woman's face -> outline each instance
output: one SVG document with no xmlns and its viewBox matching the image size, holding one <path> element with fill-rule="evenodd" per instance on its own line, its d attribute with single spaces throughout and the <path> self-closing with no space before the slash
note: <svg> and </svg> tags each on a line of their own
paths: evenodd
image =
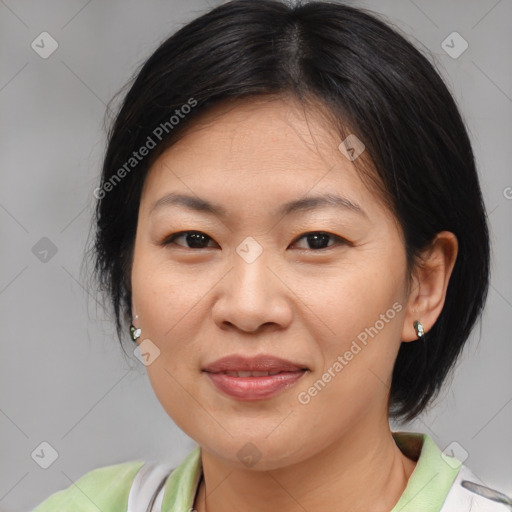
<svg viewBox="0 0 512 512">
<path fill-rule="evenodd" d="M 337 148 L 341 141 L 318 119 L 308 115 L 307 121 L 293 102 L 255 100 L 237 103 L 231 110 L 217 108 L 203 116 L 203 123 L 166 151 L 150 169 L 141 198 L 132 271 L 133 310 L 143 334 L 138 341 L 147 359 L 147 372 L 159 402 L 179 427 L 207 451 L 232 465 L 273 469 L 305 460 L 325 450 L 342 437 L 370 435 L 373 429 L 388 425 L 387 404 L 393 366 L 401 341 L 407 304 L 404 244 L 396 221 L 358 177 L 351 161 Z M 275 369 L 271 358 L 281 358 L 293 364 L 277 377 L 239 376 L 212 364 L 225 356 L 264 357 L 260 370 Z M 181 195 L 213 204 L 215 211 L 172 200 L 170 194 Z M 352 203 L 319 200 L 285 211 L 284 204 L 335 195 Z M 200 234 L 179 235 L 171 241 L 171 235 L 189 230 Z"/>
</svg>

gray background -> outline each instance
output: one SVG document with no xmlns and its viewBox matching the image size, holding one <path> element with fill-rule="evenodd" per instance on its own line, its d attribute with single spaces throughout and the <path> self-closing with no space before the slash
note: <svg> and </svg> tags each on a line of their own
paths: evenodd
<svg viewBox="0 0 512 512">
<path fill-rule="evenodd" d="M 105 138 L 102 122 L 106 103 L 164 38 L 184 23 L 204 12 L 216 2 L 194 1 L 30 1 L 0 0 L 0 144 L 0 262 L 1 389 L 0 418 L 0 510 L 10 511 L 28 510 L 56 491 L 69 486 L 88 470 L 134 459 L 161 459 L 177 464 L 196 445 L 171 422 L 154 395 L 143 366 L 132 354 L 129 360 L 118 345 L 110 320 L 105 316 L 81 268 Z M 512 349 L 509 321 L 512 315 L 511 230 L 512 206 L 511 139 L 512 117 L 511 0 L 459 1 L 398 0 L 351 2 L 381 13 L 415 43 L 429 53 L 455 95 L 469 127 L 481 175 L 481 181 L 490 217 L 494 261 L 490 294 L 482 323 L 477 327 L 452 380 L 433 409 L 412 424 L 397 428 L 429 433 L 441 448 L 455 451 L 474 472 L 486 483 L 512 495 Z M 43 30 L 49 32 L 60 46 L 45 60 L 30 46 Z M 455 30 L 470 44 L 456 60 L 446 53 L 440 44 Z M 58 459 L 47 469 L 42 469 L 31 455 L 45 440 L 58 452 Z M 49 242 L 42 237 L 47 237 L 58 251 L 53 256 Z"/>
</svg>

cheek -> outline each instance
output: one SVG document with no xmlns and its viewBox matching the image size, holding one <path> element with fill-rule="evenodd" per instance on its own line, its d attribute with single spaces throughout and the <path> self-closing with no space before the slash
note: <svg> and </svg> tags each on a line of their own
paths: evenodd
<svg viewBox="0 0 512 512">
<path fill-rule="evenodd" d="M 310 308 L 317 316 L 319 327 L 322 327 L 325 342 L 336 348 L 342 340 L 346 343 L 377 323 L 377 330 L 389 332 L 392 324 L 396 324 L 397 310 L 403 309 L 403 305 L 392 307 L 397 302 L 401 303 L 404 299 L 401 293 L 401 283 L 399 277 L 382 256 L 378 263 L 373 265 L 368 262 L 368 258 L 361 260 L 361 264 L 345 264 L 344 268 L 323 276 L 310 276 L 306 279 L 300 281 L 297 295 L 304 297 L 304 304 Z"/>
<path fill-rule="evenodd" d="M 200 280 L 194 272 L 187 272 L 170 267 L 169 262 L 154 252 L 136 247 L 132 268 L 132 291 L 142 331 L 141 341 L 149 339 L 152 345 L 148 345 L 157 355 L 145 368 L 157 398 L 168 413 L 179 422 L 179 418 L 184 417 L 183 410 L 192 407 L 189 391 L 199 373 L 200 347 L 196 340 L 202 339 L 197 333 L 202 325 L 197 320 L 198 313 L 204 306 L 201 300 L 213 285 L 208 278 Z"/>
<path fill-rule="evenodd" d="M 143 333 L 164 349 L 172 342 L 181 331 L 190 327 L 189 322 L 195 308 L 211 286 L 207 280 L 201 279 L 193 269 L 178 268 L 156 251 L 141 249 L 135 251 L 132 269 L 132 281 L 133 299 L 136 304 Z"/>
<path fill-rule="evenodd" d="M 379 410 L 383 416 L 387 414 L 386 409 L 393 367 L 400 344 L 400 327 L 403 308 L 399 301 L 393 302 L 393 295 L 388 289 L 388 294 L 377 295 L 371 287 L 363 291 L 360 286 L 356 296 L 347 295 L 337 301 L 337 305 L 325 305 L 322 318 L 326 319 L 334 333 L 325 334 L 316 338 L 321 355 L 321 363 L 306 384 L 297 390 L 297 397 L 303 417 L 329 417 L 333 420 L 317 427 L 318 436 L 328 438 L 337 435 L 338 429 L 349 429 L 357 424 L 367 415 Z"/>
<path fill-rule="evenodd" d="M 400 344 L 400 337 L 405 309 L 398 253 L 394 264 L 390 255 L 383 255 L 379 258 L 361 258 L 361 264 L 353 264 L 328 280 L 317 280 L 319 284 L 310 298 L 310 309 L 318 313 L 318 318 L 315 337 L 322 356 L 318 371 L 321 381 L 317 387 L 322 388 L 323 397 L 319 400 L 327 405 L 330 401 L 352 407 L 361 407 L 375 398 L 382 399 L 382 394 L 388 392 L 393 367 Z"/>
</svg>

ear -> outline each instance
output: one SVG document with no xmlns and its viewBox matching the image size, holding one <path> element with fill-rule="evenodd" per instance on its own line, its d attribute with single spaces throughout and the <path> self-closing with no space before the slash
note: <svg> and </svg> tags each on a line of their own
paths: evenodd
<svg viewBox="0 0 512 512">
<path fill-rule="evenodd" d="M 458 242 L 456 236 L 447 230 L 438 233 L 428 248 L 421 253 L 419 262 L 413 271 L 411 287 L 409 294 L 401 340 L 405 342 L 413 341 L 418 339 L 413 323 L 418 320 L 423 324 L 425 334 L 429 331 L 435 323 L 443 308 L 449 281 L 458 253 Z"/>
</svg>

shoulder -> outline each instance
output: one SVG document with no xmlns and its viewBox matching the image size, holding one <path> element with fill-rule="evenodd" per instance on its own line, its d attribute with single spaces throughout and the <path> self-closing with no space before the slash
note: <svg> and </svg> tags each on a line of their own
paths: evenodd
<svg viewBox="0 0 512 512">
<path fill-rule="evenodd" d="M 136 474 L 146 461 L 131 461 L 97 468 L 86 473 L 68 487 L 53 494 L 31 512 L 47 512 L 59 510 L 73 510 L 73 512 L 96 512 L 100 510 L 107 512 L 125 512 L 131 486 Z"/>
<path fill-rule="evenodd" d="M 462 465 L 456 477 L 444 502 L 440 512 L 463 512 L 467 511 L 476 512 L 505 512 L 510 509 L 506 504 L 507 502 L 512 505 L 512 499 L 497 490 L 493 489 L 489 487 L 479 480 L 467 466 Z"/>
</svg>

